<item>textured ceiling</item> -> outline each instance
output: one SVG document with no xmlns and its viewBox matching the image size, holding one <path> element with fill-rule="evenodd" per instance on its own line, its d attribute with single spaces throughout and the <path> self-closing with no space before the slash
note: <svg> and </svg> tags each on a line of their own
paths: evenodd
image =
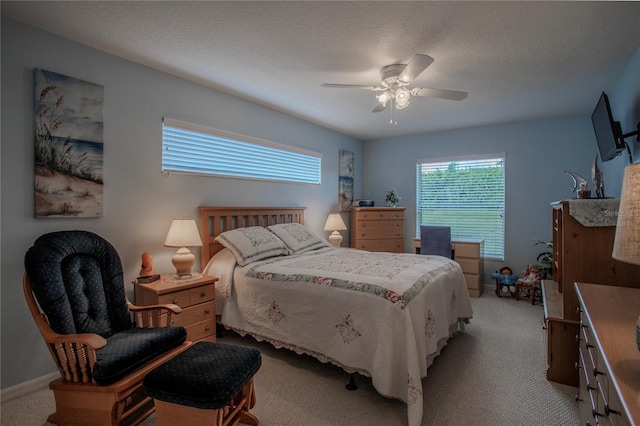
<svg viewBox="0 0 640 426">
<path fill-rule="evenodd" d="M 229 2 L 153 1 L 1 2 L 2 15 L 127 59 L 229 93 L 364 140 L 556 116 L 591 113 L 601 91 L 611 90 L 640 44 L 640 2 L 522 2 L 288 1 Z M 396 113 L 397 127 L 390 125 L 388 111 L 374 114 L 375 94 L 369 91 L 321 88 L 322 82 L 378 85 L 380 67 L 395 63 L 406 63 L 417 53 L 431 55 L 436 61 L 415 80 L 413 86 L 468 91 L 468 97 L 460 102 L 429 98 L 413 98 L 409 107 Z"/>
</svg>

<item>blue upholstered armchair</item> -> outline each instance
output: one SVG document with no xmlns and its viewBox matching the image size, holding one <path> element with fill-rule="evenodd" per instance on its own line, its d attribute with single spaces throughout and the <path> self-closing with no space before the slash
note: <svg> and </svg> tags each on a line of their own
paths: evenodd
<svg viewBox="0 0 640 426">
<path fill-rule="evenodd" d="M 181 309 L 175 305 L 162 305 L 137 307 L 128 302 L 125 292 L 121 261 L 114 247 L 98 235 L 84 231 L 63 231 L 46 234 L 38 238 L 25 255 L 25 276 L 23 282 L 25 298 L 62 377 L 50 383 L 56 400 L 56 412 L 50 416 L 49 421 L 58 424 L 120 424 L 124 419 L 145 418 L 153 412 L 153 402 L 143 393 L 142 380 L 147 373 L 188 347 L 185 328 L 171 326 L 171 315 L 180 313 Z"/>
</svg>

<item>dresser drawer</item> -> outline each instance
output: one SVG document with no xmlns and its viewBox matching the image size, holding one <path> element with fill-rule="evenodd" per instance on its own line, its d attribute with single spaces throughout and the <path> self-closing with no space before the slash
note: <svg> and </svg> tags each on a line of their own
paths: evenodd
<svg viewBox="0 0 640 426">
<path fill-rule="evenodd" d="M 357 223 L 356 228 L 357 232 L 365 232 L 370 230 L 375 231 L 388 230 L 386 229 L 395 230 L 402 232 L 404 231 L 404 220 L 369 220 L 367 221 L 361 221 Z"/>
<path fill-rule="evenodd" d="M 190 290 L 183 290 L 172 293 L 158 296 L 158 304 L 174 304 L 179 306 L 183 308 L 190 306 Z"/>
<path fill-rule="evenodd" d="M 358 240 L 357 244 L 355 248 L 362 250 L 373 251 L 379 251 L 394 252 L 399 253 L 404 252 L 404 239 L 397 239 L 375 240 L 368 240 L 364 239 L 362 240 Z"/>
<path fill-rule="evenodd" d="M 181 313 L 177 315 L 172 315 L 172 325 L 181 325 L 183 326 L 192 324 L 209 319 L 215 319 L 215 301 L 211 301 L 182 309 Z"/>
<path fill-rule="evenodd" d="M 189 292 L 189 301 L 190 305 L 192 305 L 208 301 L 215 300 L 215 288 L 213 284 L 207 285 L 192 289 Z"/>
<path fill-rule="evenodd" d="M 209 337 L 215 336 L 216 330 L 216 323 L 215 318 L 196 323 L 185 327 L 187 331 L 187 340 L 191 341 L 195 341 L 203 339 Z"/>
<path fill-rule="evenodd" d="M 472 243 L 454 242 L 453 247 L 455 254 L 456 258 L 465 258 L 480 259 L 480 245 L 476 243 Z"/>
<path fill-rule="evenodd" d="M 456 261 L 460 266 L 464 274 L 465 273 L 480 274 L 480 262 L 476 259 L 462 259 L 458 258 L 456 252 Z"/>
<path fill-rule="evenodd" d="M 388 211 L 365 210 L 363 211 L 359 211 L 355 212 L 357 220 L 359 221 L 382 220 L 386 220 L 390 219 L 390 212 Z"/>
<path fill-rule="evenodd" d="M 476 274 L 474 274 L 464 273 L 464 276 L 466 283 L 468 289 L 473 289 L 477 290 L 481 289 L 482 283 L 481 285 L 480 276 Z"/>
<path fill-rule="evenodd" d="M 404 234 L 404 227 L 394 228 L 391 227 L 387 228 L 358 228 L 355 232 L 355 236 L 356 240 L 363 239 L 384 239 L 403 238 Z"/>
</svg>

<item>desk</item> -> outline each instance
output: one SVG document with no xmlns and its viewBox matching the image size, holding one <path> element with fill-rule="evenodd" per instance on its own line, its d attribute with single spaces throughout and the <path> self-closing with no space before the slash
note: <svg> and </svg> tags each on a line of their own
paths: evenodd
<svg viewBox="0 0 640 426">
<path fill-rule="evenodd" d="M 471 297 L 480 297 L 483 292 L 484 287 L 483 282 L 484 265 L 483 260 L 484 239 L 459 239 L 457 240 L 452 240 L 452 258 L 461 266 L 469 292 Z M 420 255 L 420 245 L 421 243 L 419 238 L 413 238 L 413 244 L 415 253 Z"/>
</svg>

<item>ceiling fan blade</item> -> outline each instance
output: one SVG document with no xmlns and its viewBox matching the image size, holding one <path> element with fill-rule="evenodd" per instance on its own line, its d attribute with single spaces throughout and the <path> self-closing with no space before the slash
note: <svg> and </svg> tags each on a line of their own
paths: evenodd
<svg viewBox="0 0 640 426">
<path fill-rule="evenodd" d="M 443 99 L 460 101 L 466 98 L 468 94 L 467 92 L 440 89 L 420 88 L 415 88 L 410 91 L 413 96 L 422 96 L 439 98 Z"/>
<path fill-rule="evenodd" d="M 403 82 L 410 83 L 430 65 L 434 62 L 434 59 L 428 55 L 416 54 L 410 61 L 403 70 L 398 77 Z"/>
<path fill-rule="evenodd" d="M 341 84 L 324 83 L 320 86 L 324 87 L 329 88 L 343 88 L 360 89 L 364 89 L 372 91 L 376 91 L 385 90 L 383 87 L 366 85 Z"/>
<path fill-rule="evenodd" d="M 372 113 L 382 112 L 382 111 L 386 110 L 387 106 L 380 103 L 378 103 L 376 107 L 372 110 Z"/>
</svg>

